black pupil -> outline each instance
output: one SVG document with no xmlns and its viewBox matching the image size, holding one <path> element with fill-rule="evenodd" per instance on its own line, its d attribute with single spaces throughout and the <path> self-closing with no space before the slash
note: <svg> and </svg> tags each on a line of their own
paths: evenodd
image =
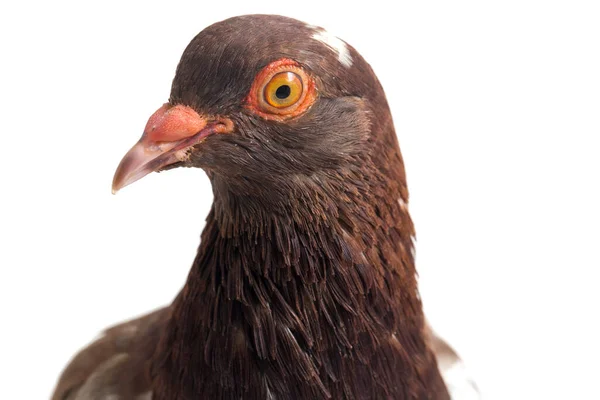
<svg viewBox="0 0 600 400">
<path fill-rule="evenodd" d="M 283 86 L 279 86 L 276 91 L 275 94 L 278 99 L 286 99 L 291 93 L 291 88 L 287 85 L 281 85 Z"/>
</svg>

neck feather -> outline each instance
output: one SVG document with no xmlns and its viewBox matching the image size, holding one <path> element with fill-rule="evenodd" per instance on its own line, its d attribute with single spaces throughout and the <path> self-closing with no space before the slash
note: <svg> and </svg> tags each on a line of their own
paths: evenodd
<svg viewBox="0 0 600 400">
<path fill-rule="evenodd" d="M 206 398 L 239 399 L 354 398 L 446 398 L 433 358 L 426 346 L 423 335 L 424 321 L 418 293 L 413 253 L 413 226 L 406 207 L 407 198 L 403 179 L 391 180 L 371 170 L 369 176 L 362 171 L 350 171 L 330 177 L 294 178 L 275 196 L 265 199 L 233 194 L 215 183 L 215 201 L 202 236 L 202 241 L 185 287 L 174 302 L 171 321 L 159 347 L 154 382 L 156 399 L 194 398 L 194 394 L 206 393 Z"/>
</svg>

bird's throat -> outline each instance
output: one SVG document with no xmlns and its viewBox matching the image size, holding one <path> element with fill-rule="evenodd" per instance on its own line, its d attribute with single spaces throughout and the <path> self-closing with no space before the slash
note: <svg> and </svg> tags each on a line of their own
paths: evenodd
<svg viewBox="0 0 600 400">
<path fill-rule="evenodd" d="M 413 227 L 403 200 L 388 203 L 371 190 L 369 196 L 359 193 L 338 193 L 337 198 L 323 194 L 295 202 L 296 206 L 271 212 L 248 213 L 247 208 L 234 210 L 231 203 L 220 205 L 217 198 L 207 221 L 198 253 L 185 286 L 173 305 L 172 317 L 158 350 L 154 384 L 156 399 L 192 398 L 201 392 L 208 398 L 255 399 L 396 398 L 445 398 L 435 363 L 423 337 L 424 318 L 418 294 L 412 250 Z"/>
</svg>

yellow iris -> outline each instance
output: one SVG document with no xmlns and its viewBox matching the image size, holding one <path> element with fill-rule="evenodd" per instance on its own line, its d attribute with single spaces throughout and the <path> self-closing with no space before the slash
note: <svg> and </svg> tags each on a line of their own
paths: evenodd
<svg viewBox="0 0 600 400">
<path fill-rule="evenodd" d="M 292 106 L 301 98 L 303 90 L 303 84 L 301 78 L 293 72 L 288 71 L 279 73 L 273 76 L 264 89 L 264 97 L 268 104 L 276 108 L 284 108 Z"/>
</svg>

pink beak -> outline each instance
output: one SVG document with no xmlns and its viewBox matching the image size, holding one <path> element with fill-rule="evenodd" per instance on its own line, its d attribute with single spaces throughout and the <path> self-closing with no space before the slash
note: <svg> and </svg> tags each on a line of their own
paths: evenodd
<svg viewBox="0 0 600 400">
<path fill-rule="evenodd" d="M 115 195 L 120 189 L 140 179 L 151 172 L 159 170 L 169 165 L 186 160 L 188 156 L 190 148 L 203 141 L 207 137 L 213 134 L 231 132 L 234 124 L 228 119 L 222 118 L 217 119 L 202 117 L 198 113 L 188 106 L 178 105 L 173 106 L 167 103 L 162 106 L 149 118 L 141 138 L 125 155 L 118 166 L 113 179 L 112 191 Z"/>
</svg>

